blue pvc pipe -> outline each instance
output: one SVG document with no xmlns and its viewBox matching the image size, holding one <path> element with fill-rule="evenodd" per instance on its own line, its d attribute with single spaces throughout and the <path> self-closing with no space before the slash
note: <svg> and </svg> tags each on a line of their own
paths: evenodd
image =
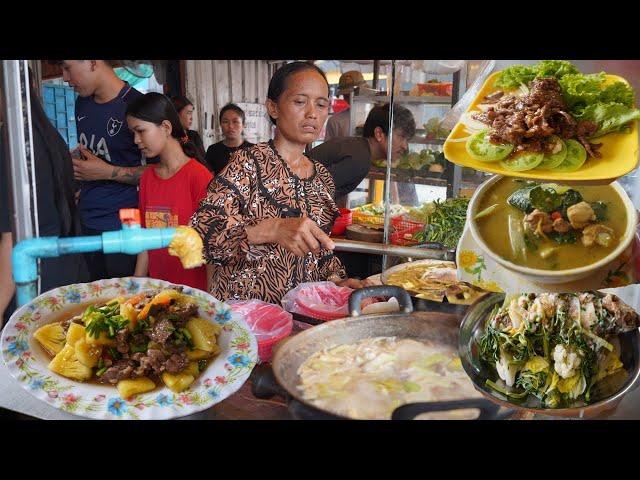
<svg viewBox="0 0 640 480">
<path fill-rule="evenodd" d="M 37 281 L 38 277 L 37 262 L 38 258 L 56 257 L 68 254 L 102 251 L 106 253 L 124 253 L 133 255 L 148 250 L 168 247 L 176 232 L 176 228 L 152 229 L 143 229 L 136 225 L 129 226 L 125 225 L 122 230 L 105 232 L 100 236 L 68 237 L 63 238 L 55 237 L 40 237 L 23 240 L 15 245 L 12 255 L 14 280 L 16 284 L 16 290 L 18 306 L 22 306 L 32 300 L 37 295 Z"/>
<path fill-rule="evenodd" d="M 104 253 L 116 253 L 137 254 L 143 251 L 167 247 L 170 243 L 177 229 L 173 228 L 164 228 L 144 229 L 137 226 L 131 226 L 120 230 L 105 232 L 102 235 L 102 249 Z"/>
</svg>

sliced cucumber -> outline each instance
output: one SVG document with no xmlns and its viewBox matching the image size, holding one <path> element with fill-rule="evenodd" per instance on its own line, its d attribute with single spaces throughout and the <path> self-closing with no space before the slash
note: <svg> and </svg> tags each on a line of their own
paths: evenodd
<svg viewBox="0 0 640 480">
<path fill-rule="evenodd" d="M 536 168 L 543 161 L 544 153 L 524 152 L 522 153 L 506 159 L 500 162 L 500 165 L 504 168 L 508 170 L 517 172 L 530 170 Z"/>
<path fill-rule="evenodd" d="M 555 153 L 545 154 L 542 163 L 536 168 L 548 170 L 553 169 L 561 164 L 565 159 L 567 155 L 567 146 L 563 140 L 556 136 L 552 136 L 551 139 L 556 145 L 561 143 L 561 149 Z"/>
<path fill-rule="evenodd" d="M 475 134 L 468 139 L 466 145 L 466 151 L 474 159 L 485 162 L 494 162 L 499 161 L 505 158 L 513 151 L 514 145 L 510 144 L 492 144 L 487 137 L 488 131 L 483 131 Z"/>
<path fill-rule="evenodd" d="M 562 163 L 552 170 L 556 172 L 572 172 L 578 170 L 586 162 L 587 154 L 585 149 L 580 142 L 570 139 L 565 141 L 567 148 L 567 153 L 566 157 Z"/>
</svg>

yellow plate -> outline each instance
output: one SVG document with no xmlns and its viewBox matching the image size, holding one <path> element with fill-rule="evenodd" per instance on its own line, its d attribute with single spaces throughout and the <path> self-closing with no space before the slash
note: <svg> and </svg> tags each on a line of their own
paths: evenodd
<svg viewBox="0 0 640 480">
<path fill-rule="evenodd" d="M 458 122 L 448 137 L 443 148 L 444 154 L 446 159 L 461 166 L 492 173 L 513 177 L 561 181 L 569 183 L 584 184 L 607 184 L 628 173 L 635 169 L 638 163 L 638 138 L 636 121 L 632 121 L 631 133 L 611 133 L 598 138 L 594 142 L 603 144 L 599 151 L 603 154 L 601 159 L 589 157 L 583 166 L 575 172 L 555 172 L 551 170 L 539 170 L 535 169 L 521 172 L 510 171 L 501 167 L 500 162 L 484 162 L 473 159 L 466 151 L 464 141 L 454 142 L 450 140 L 464 138 L 470 135 L 466 130 L 464 124 Z M 502 72 L 496 72 L 489 77 L 467 111 L 481 111 L 476 107 L 486 96 L 496 90 L 493 86 L 496 77 Z M 605 84 L 621 81 L 629 84 L 624 78 L 614 75 L 606 75 Z"/>
</svg>

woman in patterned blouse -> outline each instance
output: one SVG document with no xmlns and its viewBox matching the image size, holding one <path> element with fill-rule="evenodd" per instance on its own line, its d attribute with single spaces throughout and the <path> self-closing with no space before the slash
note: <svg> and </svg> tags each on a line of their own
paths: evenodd
<svg viewBox="0 0 640 480">
<path fill-rule="evenodd" d="M 329 105 L 329 87 L 324 73 L 315 65 L 305 62 L 295 62 L 284 65 L 276 72 L 270 82 L 266 104 L 268 113 L 278 128 L 274 139 L 236 152 L 229 163 L 209 185 L 208 194 L 190 221 L 204 240 L 206 261 L 215 265 L 210 285 L 210 292 L 220 300 L 256 298 L 278 304 L 286 292 L 303 282 L 328 280 L 355 288 L 363 286 L 359 280 L 347 279 L 343 265 L 333 254 L 334 243 L 328 236 L 338 211 L 333 198 L 335 186 L 330 174 L 322 165 L 307 158 L 304 154 L 305 146 L 316 140 L 327 118 Z"/>
</svg>

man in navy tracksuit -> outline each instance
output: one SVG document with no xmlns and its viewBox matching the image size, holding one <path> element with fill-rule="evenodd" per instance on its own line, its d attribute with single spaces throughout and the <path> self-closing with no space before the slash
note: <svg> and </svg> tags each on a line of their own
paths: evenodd
<svg viewBox="0 0 640 480">
<path fill-rule="evenodd" d="M 125 115 L 128 104 L 143 94 L 117 77 L 110 62 L 106 60 L 62 60 L 63 79 L 80 95 L 76 101 L 75 112 L 79 143 L 78 150 L 83 158 L 73 160 L 75 179 L 82 181 L 78 206 L 84 235 L 98 235 L 106 231 L 121 229 L 118 212 L 122 208 L 138 208 L 138 182 L 148 163 L 133 141 L 133 135 L 127 127 Z M 91 280 L 134 275 L 136 255 L 116 254 L 105 255 L 101 252 L 86 254 Z"/>
</svg>

